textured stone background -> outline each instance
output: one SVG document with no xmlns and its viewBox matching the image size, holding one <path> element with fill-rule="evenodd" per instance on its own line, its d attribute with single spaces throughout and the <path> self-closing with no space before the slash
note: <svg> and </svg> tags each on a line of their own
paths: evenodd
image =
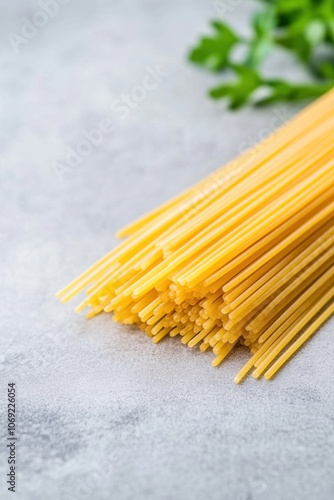
<svg viewBox="0 0 334 500">
<path fill-rule="evenodd" d="M 272 383 L 250 379 L 240 386 L 233 385 L 233 377 L 249 355 L 242 348 L 218 369 L 211 368 L 211 355 L 188 349 L 172 338 L 155 347 L 145 336 L 114 324 L 108 316 L 101 316 L 90 322 L 72 312 L 74 304 L 64 306 L 56 301 L 53 293 L 115 245 L 114 232 L 123 225 L 199 179 L 265 134 L 276 112 L 285 119 L 297 111 L 297 107 L 256 110 L 250 108 L 233 114 L 206 98 L 206 89 L 218 79 L 184 62 L 186 51 L 202 31 L 206 31 L 209 19 L 217 16 L 212 2 L 203 0 L 71 1 L 15 51 L 8 38 L 10 32 L 18 34 L 40 9 L 38 1 L 1 2 L 0 102 L 1 110 L 1 198 L 0 227 L 1 277 L 0 398 L 2 426 L 0 452 L 0 498 L 13 498 L 5 486 L 5 399 L 8 381 L 16 381 L 18 402 L 18 478 L 16 498 L 23 500 L 55 499 L 138 500 L 199 500 L 205 498 L 231 500 L 328 500 L 334 496 L 333 320 L 327 324 Z M 105 117 L 113 121 L 114 129 L 65 177 L 56 176 L 55 162 L 64 162 L 67 147 L 76 148 L 86 130 L 94 129 Z M 124 93 L 130 93 L 157 64 L 168 74 L 125 118 L 110 107 Z M 226 16 L 244 33 L 253 4 L 244 0 Z M 293 62 L 283 65 L 280 53 L 268 63 L 267 70 L 297 78 L 302 74 Z"/>
</svg>

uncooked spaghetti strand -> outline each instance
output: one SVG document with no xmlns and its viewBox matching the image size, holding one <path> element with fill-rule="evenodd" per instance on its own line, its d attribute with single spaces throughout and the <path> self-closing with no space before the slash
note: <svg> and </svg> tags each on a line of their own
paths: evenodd
<svg viewBox="0 0 334 500">
<path fill-rule="evenodd" d="M 302 308 L 304 302 L 313 296 L 326 286 L 326 282 L 330 282 L 334 277 L 334 271 L 332 267 L 331 267 L 323 274 L 302 293 L 296 300 L 291 303 L 285 311 L 281 314 L 277 320 L 273 323 L 260 335 L 259 340 L 260 344 L 264 343 L 277 328 L 296 310 Z"/>
<path fill-rule="evenodd" d="M 242 317 L 252 310 L 257 300 L 264 300 L 276 292 L 280 288 L 287 283 L 299 273 L 304 268 L 330 247 L 332 246 L 334 255 L 334 227 L 331 227 L 324 236 L 317 239 L 308 247 L 297 255 L 281 269 L 277 271 L 274 275 L 249 297 L 238 306 L 234 308 L 231 302 L 230 306 L 234 310 L 229 313 L 229 317 L 231 320 Z"/>
<path fill-rule="evenodd" d="M 284 124 L 271 136 L 266 139 L 266 143 L 255 158 L 251 149 L 243 153 L 236 159 L 230 162 L 224 167 L 216 171 L 216 175 L 219 175 L 220 171 L 224 169 L 228 171 L 233 168 L 236 162 L 241 163 L 245 160 L 256 165 L 262 161 L 268 160 L 267 150 L 270 149 L 271 143 L 276 143 L 277 145 L 271 153 L 273 155 L 283 147 L 287 147 L 291 143 L 299 137 L 304 137 L 308 130 L 314 130 L 316 125 L 323 122 L 327 116 L 331 118 L 332 101 L 334 101 L 334 93 L 331 91 L 321 98 L 317 100 L 316 104 L 312 104 L 302 111 L 290 121 Z M 146 219 L 149 223 L 158 215 L 166 211 L 166 209 L 183 201 L 184 197 L 202 187 L 206 180 L 200 182 L 195 186 L 177 196 L 158 209 L 153 210 L 150 213 L 119 231 L 120 236 L 124 236 L 130 234 L 143 226 Z M 249 165 L 245 164 L 245 173 L 248 173 Z"/>
<path fill-rule="evenodd" d="M 243 206 L 250 210 L 250 206 L 252 202 L 255 206 L 281 189 L 285 186 L 291 184 L 293 178 L 301 180 L 302 176 L 306 176 L 312 168 L 314 169 L 314 162 L 318 161 L 318 165 L 333 156 L 333 152 L 332 129 L 329 135 L 327 145 L 322 134 L 320 135 L 321 147 L 317 152 L 301 149 L 301 157 L 299 163 L 291 151 L 291 160 L 294 169 L 286 167 L 283 160 L 277 157 L 277 164 L 276 168 L 266 168 L 264 173 L 258 172 L 258 181 L 252 178 L 252 184 L 246 183 L 239 185 L 237 193 L 231 190 L 231 193 L 227 192 L 223 199 L 219 198 L 215 203 L 211 203 L 206 209 L 201 208 L 200 214 L 195 217 L 187 224 L 180 222 L 180 227 L 176 232 L 173 227 L 173 239 L 168 238 L 170 233 L 167 233 L 163 240 L 159 243 L 159 247 L 165 248 L 167 244 L 170 250 L 176 248 L 184 241 L 204 230 L 204 233 L 209 232 L 212 227 L 219 226 L 223 216 L 230 217 L 233 211 L 241 212 Z M 283 170 L 282 165 L 287 169 Z M 233 208 L 232 212 L 227 212 Z"/>
<path fill-rule="evenodd" d="M 277 255 L 263 266 L 253 273 L 230 292 L 224 293 L 224 302 L 226 302 L 231 310 L 240 304 L 253 293 L 282 269 L 298 255 L 312 244 L 312 241 L 320 237 L 325 238 L 325 232 L 333 227 L 331 221 L 327 221 L 327 223 L 319 228 L 296 246 L 292 248 L 287 247 L 286 252 Z"/>
<path fill-rule="evenodd" d="M 329 219 L 332 218 L 334 207 L 334 202 L 327 205 L 318 212 L 312 217 L 311 217 L 302 224 L 294 231 L 289 234 L 259 258 L 248 266 L 236 276 L 223 286 L 224 292 L 227 292 L 236 286 L 269 261 L 291 244 L 296 241 L 302 236 L 309 233 L 309 231 L 315 231 L 318 224 L 322 224 Z"/>
<path fill-rule="evenodd" d="M 227 244 L 223 245 L 216 244 L 208 256 L 204 258 L 202 264 L 194 268 L 187 276 L 178 279 L 181 284 L 185 282 L 195 284 L 200 281 L 205 273 L 214 271 L 219 267 L 219 263 L 223 258 L 234 257 L 237 253 L 235 247 L 236 243 L 239 248 L 247 248 L 259 237 L 265 236 L 269 232 L 276 227 L 286 219 L 289 212 L 294 213 L 304 205 L 307 199 L 312 199 L 325 190 L 333 181 L 332 174 L 333 162 L 329 162 L 322 168 L 304 182 L 293 188 L 285 195 L 281 197 L 279 203 L 276 199 L 271 205 L 270 210 L 264 210 L 257 214 L 239 228 L 233 231 L 233 235 Z M 257 229 L 250 238 L 250 229 Z"/>
<path fill-rule="evenodd" d="M 334 289 L 330 288 L 325 295 L 318 300 L 315 304 L 303 317 L 299 319 L 291 330 L 286 333 L 272 352 L 266 358 L 256 369 L 252 374 L 254 378 L 258 378 L 273 360 L 281 351 L 301 330 L 320 310 L 324 307 L 327 302 L 333 299 L 334 295 Z"/>
<path fill-rule="evenodd" d="M 334 313 L 334 302 L 331 302 L 321 314 L 302 334 L 276 361 L 264 374 L 264 378 L 268 380 L 272 378 L 277 372 L 289 359 L 318 329 L 321 325 L 327 321 L 330 316 Z"/>
<path fill-rule="evenodd" d="M 317 261 L 298 276 L 296 280 L 292 281 L 276 295 L 246 327 L 246 329 L 255 332 L 260 331 L 271 319 L 275 313 L 281 310 L 286 305 L 286 301 L 294 298 L 302 291 L 313 282 L 316 278 L 320 276 L 331 266 L 334 261 L 333 257 L 334 251 L 332 247 L 328 252 L 324 253 Z"/>
</svg>

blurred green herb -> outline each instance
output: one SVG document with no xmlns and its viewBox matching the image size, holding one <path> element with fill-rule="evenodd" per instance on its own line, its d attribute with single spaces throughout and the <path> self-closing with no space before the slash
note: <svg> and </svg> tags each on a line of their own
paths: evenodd
<svg viewBox="0 0 334 500">
<path fill-rule="evenodd" d="M 189 54 L 189 60 L 214 72 L 229 70 L 234 74 L 235 78 L 210 90 L 209 95 L 215 99 L 227 98 L 230 109 L 237 109 L 251 101 L 258 105 L 262 105 L 279 101 L 297 101 L 318 97 L 334 86 L 334 0 L 260 0 L 263 4 L 261 10 L 255 14 L 252 20 L 252 35 L 248 40 L 240 36 L 223 22 L 216 20 L 212 22 L 213 34 L 202 38 Z M 283 80 L 265 78 L 261 72 L 262 64 L 277 45 L 291 52 L 310 73 L 313 77 L 313 83 L 298 84 Z M 236 65 L 233 60 L 233 50 L 238 46 L 244 46 L 244 59 Z M 255 97 L 259 90 L 265 90 L 266 97 Z"/>
</svg>

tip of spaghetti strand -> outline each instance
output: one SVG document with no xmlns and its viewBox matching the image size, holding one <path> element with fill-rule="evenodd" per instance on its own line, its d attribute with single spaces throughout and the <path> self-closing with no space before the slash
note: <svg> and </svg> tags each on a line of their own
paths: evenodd
<svg viewBox="0 0 334 500">
<path fill-rule="evenodd" d="M 67 303 L 68 302 L 72 299 L 72 296 L 66 295 L 64 296 L 58 297 L 63 304 Z"/>
<path fill-rule="evenodd" d="M 88 302 L 85 301 L 83 302 L 77 306 L 76 306 L 74 310 L 75 310 L 76 313 L 80 313 L 83 309 L 89 305 Z"/>
<path fill-rule="evenodd" d="M 61 298 L 63 296 L 67 294 L 71 291 L 72 287 L 72 285 L 75 283 L 72 283 L 68 284 L 64 287 L 55 293 L 57 298 Z"/>
<path fill-rule="evenodd" d="M 68 292 L 64 289 L 59 291 L 55 294 L 55 297 L 63 303 L 65 303 L 71 299 L 69 297 L 67 300 L 66 292 L 68 295 Z"/>
<path fill-rule="evenodd" d="M 255 380 L 256 379 L 260 378 L 261 374 L 261 372 L 256 369 L 252 374 L 252 376 Z"/>
<path fill-rule="evenodd" d="M 213 360 L 211 364 L 212 364 L 213 367 L 218 367 L 221 363 L 223 360 L 222 356 L 221 355 L 217 355 L 217 357 Z"/>
<path fill-rule="evenodd" d="M 100 313 L 94 310 L 91 310 L 87 312 L 85 316 L 87 318 L 85 319 L 90 319 L 94 317 Z"/>
<path fill-rule="evenodd" d="M 122 239 L 129 236 L 129 234 L 127 228 L 123 228 L 121 229 L 116 232 L 116 236 L 118 239 Z"/>
<path fill-rule="evenodd" d="M 56 297 L 62 301 L 62 302 L 66 302 L 76 294 L 75 289 L 76 284 L 76 280 L 74 280 L 74 281 L 67 285 L 56 293 Z M 67 296 L 69 296 L 68 300 L 67 297 Z M 74 289 L 74 294 L 73 292 Z"/>
</svg>

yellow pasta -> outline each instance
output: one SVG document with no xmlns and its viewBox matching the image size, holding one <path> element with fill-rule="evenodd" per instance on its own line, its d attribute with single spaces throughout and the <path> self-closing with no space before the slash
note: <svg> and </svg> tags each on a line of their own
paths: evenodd
<svg viewBox="0 0 334 500">
<path fill-rule="evenodd" d="M 334 142 L 334 89 L 308 107 L 254 149 L 247 151 L 193 187 L 119 231 L 118 236 L 126 238 L 123 242 L 57 294 L 64 303 L 85 289 L 86 297 L 76 308 L 77 313 L 88 308 L 87 319 L 102 312 L 111 313 L 114 320 L 127 325 L 135 325 L 156 343 L 167 337 L 178 337 L 181 343 L 204 353 L 209 350 L 215 355 L 212 366 L 219 366 L 239 343 L 248 346 L 252 356 L 234 379 L 239 384 L 252 369 L 254 379 L 263 376 L 269 380 L 334 312 Z"/>
</svg>

